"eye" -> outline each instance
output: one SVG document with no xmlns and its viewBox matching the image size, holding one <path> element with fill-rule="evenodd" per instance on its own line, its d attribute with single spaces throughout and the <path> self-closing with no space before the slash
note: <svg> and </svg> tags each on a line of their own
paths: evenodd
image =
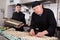
<svg viewBox="0 0 60 40">
<path fill-rule="evenodd" d="M 33 10 L 35 10 L 34 8 Z"/>
</svg>

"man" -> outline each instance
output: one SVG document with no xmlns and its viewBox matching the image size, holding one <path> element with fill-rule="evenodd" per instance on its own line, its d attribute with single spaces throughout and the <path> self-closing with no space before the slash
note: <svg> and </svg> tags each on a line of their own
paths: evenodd
<svg viewBox="0 0 60 40">
<path fill-rule="evenodd" d="M 12 19 L 23 22 L 25 24 L 26 24 L 25 20 L 25 16 L 21 11 L 21 4 L 17 4 L 16 6 L 16 10 L 13 14 Z M 21 31 L 23 31 L 23 27 L 18 28 L 17 26 L 16 30 Z"/>
<path fill-rule="evenodd" d="M 43 8 L 42 1 L 41 2 L 37 1 L 36 1 L 32 3 L 32 7 L 34 11 L 32 15 L 31 25 L 30 29 L 31 27 L 30 34 L 32 36 L 42 37 L 45 36 L 54 36 L 55 30 L 55 29 L 57 25 L 54 15 L 54 13 L 49 9 Z"/>
</svg>

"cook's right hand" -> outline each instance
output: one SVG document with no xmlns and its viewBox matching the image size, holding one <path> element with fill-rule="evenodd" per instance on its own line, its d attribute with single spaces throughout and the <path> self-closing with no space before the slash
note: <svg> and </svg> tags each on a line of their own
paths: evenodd
<svg viewBox="0 0 60 40">
<path fill-rule="evenodd" d="M 29 32 L 31 36 L 35 36 L 34 28 L 33 30 L 32 28 L 30 32 Z"/>
</svg>

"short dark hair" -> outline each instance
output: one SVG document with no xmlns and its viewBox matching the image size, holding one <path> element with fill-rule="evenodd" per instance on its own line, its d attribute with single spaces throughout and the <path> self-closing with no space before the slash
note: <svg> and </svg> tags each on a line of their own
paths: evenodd
<svg viewBox="0 0 60 40">
<path fill-rule="evenodd" d="M 32 4 L 32 8 L 43 3 L 43 1 L 34 1 Z"/>
<path fill-rule="evenodd" d="M 20 6 L 22 5 L 18 3 L 16 6 Z"/>
</svg>

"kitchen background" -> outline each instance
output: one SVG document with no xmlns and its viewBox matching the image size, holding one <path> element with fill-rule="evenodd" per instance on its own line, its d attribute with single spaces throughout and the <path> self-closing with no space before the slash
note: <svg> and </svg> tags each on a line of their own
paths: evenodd
<svg viewBox="0 0 60 40">
<path fill-rule="evenodd" d="M 26 20 L 30 18 L 29 16 L 28 18 L 28 14 L 30 17 L 33 11 L 31 5 L 31 4 L 33 1 L 37 1 L 35 0 L 0 0 L 0 12 L 1 18 L 11 18 L 13 13 L 15 10 L 15 5 L 18 3 L 22 4 L 22 10 L 20 11 L 24 12 L 25 16 L 26 14 L 25 18 Z M 51 9 L 54 13 L 57 23 L 58 26 L 60 26 L 60 0 L 37 0 L 38 1 L 46 1 L 44 3 L 44 7 L 47 8 Z M 2 25 L 1 23 L 0 25 Z M 27 10 L 28 10 L 28 11 L 27 12 Z M 2 21 L 2 23 L 3 23 L 3 22 Z M 27 23 L 28 23 L 28 22 L 27 21 Z"/>
<path fill-rule="evenodd" d="M 25 23 L 30 25 L 31 17 L 31 15 L 33 11 L 31 5 L 32 2 L 35 1 L 45 1 L 43 5 L 44 5 L 45 8 L 47 8 L 51 9 L 54 13 L 57 23 L 57 30 L 58 30 L 56 35 L 60 38 L 59 36 L 60 34 L 60 0 L 0 0 L 0 26 L 3 26 L 4 24 L 4 20 L 2 19 L 7 18 L 11 18 L 13 13 L 15 10 L 15 5 L 18 3 L 22 4 L 22 10 L 21 11 L 25 13 L 23 14 L 27 15 L 25 17 L 26 21 L 27 22 Z M 27 10 L 28 10 L 28 11 L 27 12 Z"/>
</svg>

